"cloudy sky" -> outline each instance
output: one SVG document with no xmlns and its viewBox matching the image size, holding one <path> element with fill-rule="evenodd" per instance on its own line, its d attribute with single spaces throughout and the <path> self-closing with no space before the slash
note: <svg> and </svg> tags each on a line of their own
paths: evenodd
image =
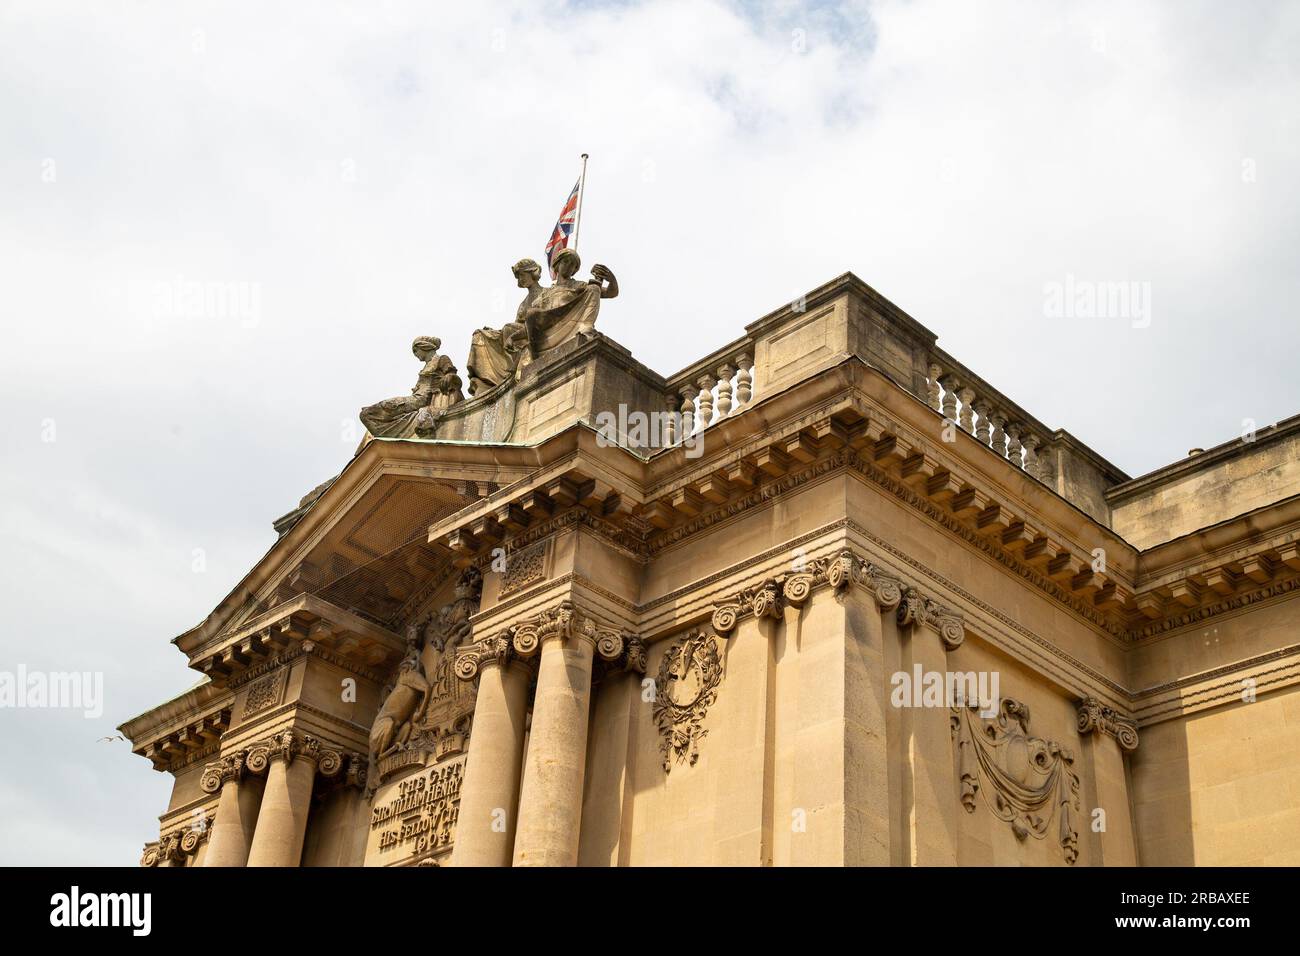
<svg viewBox="0 0 1300 956">
<path fill-rule="evenodd" d="M 1300 4 L 867 1 L 753 6 L 704 0 L 591 4 L 4 2 L 0 4 L 0 398 L 0 602 L 0 669 L 102 671 L 103 717 L 24 708 L 0 712 L 0 862 L 134 863 L 157 827 L 169 780 L 110 736 L 118 723 L 185 689 L 197 678 L 167 641 L 201 619 L 275 540 L 270 522 L 349 459 L 360 405 L 408 390 L 417 371 L 408 349 L 415 334 L 437 334 L 460 362 L 473 328 L 506 322 L 519 296 L 507 267 L 523 255 L 538 258 L 585 150 L 591 155 L 581 252 L 615 269 L 623 294 L 601 310 L 600 328 L 665 375 L 738 335 L 746 322 L 851 269 L 939 335 L 940 344 L 1050 425 L 1064 427 L 1133 476 L 1300 410 L 1299 270 Z M 1133 282 L 1150 293 L 1149 317 L 1051 316 L 1045 290 L 1067 282 Z M 233 308 L 173 295 L 193 283 L 234 293 Z"/>
</svg>

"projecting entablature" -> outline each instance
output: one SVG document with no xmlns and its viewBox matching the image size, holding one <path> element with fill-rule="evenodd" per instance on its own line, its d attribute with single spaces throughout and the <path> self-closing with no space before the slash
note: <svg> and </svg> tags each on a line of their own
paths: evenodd
<svg viewBox="0 0 1300 956">
<path fill-rule="evenodd" d="M 350 667 L 374 674 L 379 678 L 398 663 L 405 651 L 405 643 L 396 633 L 365 620 L 313 595 L 303 594 L 261 615 L 229 636 L 216 639 L 192 655 L 191 666 L 207 675 L 216 687 L 223 687 L 259 673 L 267 667 L 306 653 L 324 654 Z"/>
</svg>

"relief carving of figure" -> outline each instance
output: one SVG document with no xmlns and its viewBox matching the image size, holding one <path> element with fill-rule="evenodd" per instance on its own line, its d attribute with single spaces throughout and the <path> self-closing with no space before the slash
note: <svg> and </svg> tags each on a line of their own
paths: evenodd
<svg viewBox="0 0 1300 956">
<path fill-rule="evenodd" d="M 533 259 L 522 259 L 511 268 L 519 287 L 526 290 L 525 297 L 518 308 L 515 322 L 507 323 L 500 331 L 485 327 L 473 333 L 469 358 L 466 363 L 470 396 L 477 395 L 505 381 L 514 375 L 528 344 L 527 334 L 524 323 L 525 308 L 540 292 L 541 267 Z"/>
<path fill-rule="evenodd" d="M 370 734 L 370 757 L 372 769 L 376 767 L 379 759 L 403 747 L 410 736 L 414 725 L 420 721 L 427 705 L 429 685 L 422 671 L 418 653 L 412 640 L 409 652 L 400 665 L 396 683 L 380 707 Z M 371 773 L 370 779 L 377 781 L 379 775 Z"/>
<path fill-rule="evenodd" d="M 423 669 L 430 682 L 429 701 L 440 700 L 458 687 L 453 668 L 456 649 L 472 637 L 472 628 L 469 619 L 478 610 L 483 578 L 477 568 L 469 567 L 462 575 L 455 586 L 453 600 L 441 608 L 428 624 L 422 656 Z M 430 721 L 436 720 L 439 715 L 429 713 Z"/>
<path fill-rule="evenodd" d="M 454 365 L 448 356 L 437 354 L 442 342 L 437 337 L 419 336 L 412 343 L 412 352 L 423 364 L 410 395 L 387 399 L 364 408 L 360 411 L 360 418 L 370 434 L 376 437 L 401 438 L 431 432 L 440 413 L 463 399 L 461 392 L 461 382 Z"/>
<path fill-rule="evenodd" d="M 582 282 L 573 278 L 582 262 L 574 249 L 564 249 L 556 255 L 553 265 L 556 275 L 554 284 L 537 292 L 521 306 L 533 359 L 573 338 L 592 334 L 601 299 L 617 297 L 619 291 L 617 281 L 611 270 L 600 264 L 592 266 L 592 278 Z"/>
</svg>

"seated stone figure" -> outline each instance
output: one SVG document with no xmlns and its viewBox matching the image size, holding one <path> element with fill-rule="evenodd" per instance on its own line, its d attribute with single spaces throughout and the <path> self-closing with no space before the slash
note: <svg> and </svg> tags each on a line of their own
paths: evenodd
<svg viewBox="0 0 1300 956">
<path fill-rule="evenodd" d="M 554 284 L 540 291 L 521 306 L 529 340 L 531 355 L 535 359 L 548 350 L 554 348 L 575 337 L 592 334 L 601 299 L 617 297 L 619 291 L 616 278 L 608 268 L 599 264 L 592 266 L 592 278 L 584 282 L 572 278 L 582 264 L 578 253 L 571 249 L 565 249 L 556 255 L 553 265 L 556 275 Z"/>
<path fill-rule="evenodd" d="M 439 417 L 448 409 L 464 400 L 462 390 L 462 382 L 449 356 L 441 355 L 436 360 L 433 379 L 434 385 L 434 393 L 429 403 L 417 413 L 414 424 L 415 433 L 420 437 L 433 437 Z"/>
<path fill-rule="evenodd" d="M 421 669 L 418 654 L 413 648 L 400 665 L 397 680 L 379 710 L 370 732 L 370 764 L 373 771 L 379 760 L 403 746 L 411 734 L 413 725 L 419 722 L 427 702 L 429 684 Z M 379 774 L 371 772 L 370 780 L 378 782 Z"/>
<path fill-rule="evenodd" d="M 437 355 L 442 341 L 435 337 L 421 335 L 412 343 L 412 352 L 423 364 L 410 395 L 387 399 L 364 408 L 360 411 L 360 419 L 372 436 L 392 438 L 413 437 L 423 428 L 430 429 L 439 412 L 463 400 L 460 390 L 461 382 L 449 357 Z"/>
<path fill-rule="evenodd" d="M 500 331 L 485 327 L 474 332 L 466 368 L 469 381 L 469 394 L 473 396 L 488 390 L 513 376 L 527 345 L 527 336 L 523 322 L 524 309 L 540 291 L 541 268 L 533 259 L 522 259 L 513 266 L 512 270 L 518 286 L 526 290 L 526 296 L 517 311 L 517 321 L 506 324 Z"/>
</svg>

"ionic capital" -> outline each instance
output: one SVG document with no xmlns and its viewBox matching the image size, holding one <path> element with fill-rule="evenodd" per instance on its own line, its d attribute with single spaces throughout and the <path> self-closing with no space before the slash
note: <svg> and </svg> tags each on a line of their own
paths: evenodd
<svg viewBox="0 0 1300 956">
<path fill-rule="evenodd" d="M 458 649 L 455 656 L 454 670 L 458 678 L 465 681 L 470 681 L 476 678 L 482 669 L 491 666 L 503 666 L 515 658 L 510 631 L 504 631 L 494 636 L 488 637 Z"/>
<path fill-rule="evenodd" d="M 827 585 L 839 595 L 852 585 L 861 587 L 871 594 L 880 610 L 890 610 L 899 604 L 902 594 L 902 585 L 900 581 L 846 549 L 833 556 L 814 559 L 806 562 L 796 571 L 763 581 L 757 585 L 743 590 L 733 598 L 716 607 L 712 617 L 712 626 L 717 635 L 726 636 L 734 629 L 740 617 L 751 614 L 756 618 L 780 618 L 786 606 L 801 608 L 817 587 Z"/>
<path fill-rule="evenodd" d="M 241 778 L 244 772 L 246 752 L 241 749 L 224 756 L 206 765 L 200 779 L 200 785 L 202 790 L 207 793 L 214 793 L 221 789 L 225 782 L 232 779 L 237 780 Z"/>
<path fill-rule="evenodd" d="M 299 758 L 313 762 L 325 776 L 331 776 L 339 771 L 345 759 L 345 755 L 341 748 L 328 746 L 312 735 L 296 733 L 289 728 L 249 746 L 245 752 L 244 767 L 246 772 L 256 774 L 266 771 L 273 760 L 280 759 L 288 764 Z"/>
<path fill-rule="evenodd" d="M 595 646 L 596 654 L 607 666 L 607 672 L 621 671 L 645 674 L 646 654 L 644 644 L 638 636 L 611 629 L 598 629 Z"/>
<path fill-rule="evenodd" d="M 903 593 L 897 612 L 897 619 L 900 626 L 907 627 L 926 626 L 937 632 L 946 650 L 954 650 L 964 642 L 964 620 L 961 614 L 923 595 L 914 588 L 908 587 Z"/>
<path fill-rule="evenodd" d="M 1123 749 L 1130 752 L 1136 750 L 1138 745 L 1138 736 L 1136 724 L 1132 721 L 1123 717 L 1114 709 L 1104 705 L 1096 697 L 1088 696 L 1077 702 L 1077 726 L 1080 734 L 1095 733 L 1104 733 L 1113 737 Z"/>
<path fill-rule="evenodd" d="M 532 658 L 548 640 L 580 640 L 596 646 L 601 639 L 604 632 L 595 621 L 578 611 L 571 601 L 565 600 L 558 605 L 520 623 L 510 629 L 512 650 L 515 655 L 524 659 Z"/>
</svg>

